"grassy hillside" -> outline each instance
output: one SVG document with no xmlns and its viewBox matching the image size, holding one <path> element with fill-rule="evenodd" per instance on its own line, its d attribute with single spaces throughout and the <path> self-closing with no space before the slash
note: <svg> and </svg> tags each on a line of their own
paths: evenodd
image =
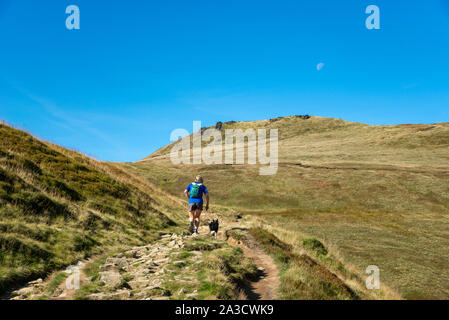
<svg viewBox="0 0 449 320">
<path fill-rule="evenodd" d="M 97 162 L 82 155 L 48 143 L 41 142 L 28 134 L 5 125 L 0 125 L 0 293 L 12 287 L 45 275 L 54 270 L 62 268 L 81 259 L 125 246 L 144 244 L 156 238 L 160 231 L 175 228 L 176 213 L 180 208 L 177 201 L 163 194 L 149 183 L 127 173 L 115 165 Z"/>
<path fill-rule="evenodd" d="M 373 126 L 335 119 L 316 117 L 306 120 L 295 117 L 288 117 L 280 119 L 248 122 L 225 123 L 222 129 L 279 128 L 279 170 L 275 176 L 262 176 L 258 175 L 258 166 L 242 165 L 172 165 L 169 155 L 172 145 L 166 146 L 140 162 L 124 165 L 173 195 L 181 197 L 185 187 L 196 173 L 202 173 L 214 203 L 234 208 L 250 216 L 285 242 L 300 248 L 304 239 L 312 237 L 320 240 L 349 268 L 363 277 L 365 268 L 371 264 L 379 265 L 382 284 L 400 292 L 404 298 L 449 298 L 449 273 L 445 265 L 449 258 L 449 175 L 449 124 Z"/>
<path fill-rule="evenodd" d="M 225 124 L 223 128 L 278 128 L 280 137 L 279 148 L 279 169 L 277 174 L 272 176 L 259 176 L 257 166 L 239 165 L 200 165 L 176 166 L 172 164 L 169 157 L 170 145 L 134 165 L 153 182 L 157 183 L 174 195 L 178 195 L 196 172 L 201 172 L 207 176 L 211 190 L 216 190 L 213 197 L 221 204 L 234 207 L 253 209 L 259 208 L 312 210 L 317 211 L 358 211 L 362 210 L 377 211 L 417 211 L 444 212 L 448 210 L 448 189 L 444 182 L 449 176 L 449 124 L 427 125 L 371 126 L 334 119 L 314 117 L 308 120 L 289 117 L 275 122 L 265 121 Z M 407 196 L 407 202 L 402 201 Z"/>
<path fill-rule="evenodd" d="M 193 297 L 203 299 L 234 299 L 242 295 L 241 287 L 247 279 L 256 276 L 256 266 L 239 248 L 231 246 L 224 241 L 213 241 L 205 234 L 201 237 L 184 239 L 183 249 L 173 247 L 173 239 L 183 239 L 178 236 L 160 236 L 167 233 L 178 233 L 185 228 L 185 203 L 161 190 L 138 175 L 123 169 L 123 165 L 98 162 L 83 155 L 37 139 L 24 132 L 5 125 L 0 126 L 0 293 L 7 292 L 29 281 L 44 278 L 43 286 L 33 284 L 11 294 L 15 299 L 57 299 L 67 275 L 63 270 L 67 266 L 89 257 L 84 273 L 92 279 L 84 282 L 72 298 L 81 299 L 130 299 L 129 291 L 138 298 L 186 298 Z M 281 252 L 294 264 L 296 272 L 304 272 L 313 285 L 305 287 L 285 287 L 285 298 L 306 298 L 348 299 L 358 297 L 332 273 L 320 271 L 316 263 L 310 268 L 310 259 L 302 266 L 304 258 L 295 255 L 291 252 Z M 116 286 L 101 282 L 101 265 L 115 257 L 130 259 L 131 268 L 127 273 L 119 272 L 123 280 Z M 160 277 L 148 276 L 145 262 L 139 270 L 143 255 L 155 251 L 161 262 L 168 257 Z M 222 218 L 233 216 L 232 210 L 221 208 L 211 213 Z M 156 280 L 162 282 L 163 292 L 145 287 Z M 155 257 L 148 256 L 150 266 Z M 137 288 L 138 281 L 142 281 L 142 288 Z M 136 255 L 136 250 L 143 251 Z"/>
</svg>

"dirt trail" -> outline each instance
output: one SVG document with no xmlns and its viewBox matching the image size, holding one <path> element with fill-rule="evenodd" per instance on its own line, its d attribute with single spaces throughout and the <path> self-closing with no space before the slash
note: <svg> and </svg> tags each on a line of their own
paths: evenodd
<svg viewBox="0 0 449 320">
<path fill-rule="evenodd" d="M 63 281 L 58 287 L 55 291 L 53 296 L 48 298 L 51 300 L 73 300 L 76 293 L 78 289 L 75 287 L 75 283 L 70 280 L 70 275 L 69 278 Z M 77 264 L 78 269 L 79 285 L 80 287 L 90 281 L 86 277 L 84 271 L 84 267 L 95 259 L 91 258 L 91 259 L 85 260 Z M 68 281 L 73 286 L 67 286 Z"/>
<path fill-rule="evenodd" d="M 183 256 L 182 247 L 192 237 L 173 234 L 163 236 L 158 241 L 145 246 L 135 247 L 107 258 L 99 268 L 100 281 L 104 282 L 104 288 L 100 287 L 100 291 L 86 295 L 84 299 L 169 299 L 160 287 L 168 281 L 174 281 L 185 284 L 182 289 L 173 293 L 173 297 L 180 299 L 197 299 L 197 290 L 191 291 L 190 286 L 196 281 L 192 275 L 192 271 L 197 263 L 201 262 L 202 252 L 190 251 L 191 255 L 187 258 Z M 245 256 L 251 259 L 258 268 L 257 276 L 241 286 L 241 299 L 256 300 L 274 300 L 279 299 L 278 292 L 280 284 L 279 273 L 280 269 L 273 260 L 246 231 L 248 230 L 240 227 L 239 222 L 220 219 L 222 223 L 218 235 L 219 240 L 227 241 L 229 245 L 242 248 Z M 15 300 L 30 299 L 38 299 L 45 295 L 48 300 L 74 300 L 78 288 L 93 281 L 85 275 L 84 268 L 95 259 L 82 261 L 72 267 L 76 268 L 80 286 L 71 286 L 71 279 L 64 279 L 47 297 L 45 293 L 53 278 L 41 279 L 31 282 L 15 292 L 11 298 Z M 245 240 L 237 240 L 227 235 L 227 231 L 238 230 L 245 235 Z M 210 219 L 205 219 L 204 224 L 200 228 L 200 232 L 206 239 L 209 232 L 208 223 Z M 180 267 L 174 269 L 172 265 Z"/>
<path fill-rule="evenodd" d="M 279 296 L 280 276 L 279 278 L 280 268 L 277 264 L 276 266 L 274 259 L 266 253 L 252 237 L 248 233 L 246 236 L 247 238 L 243 241 L 238 240 L 231 238 L 227 238 L 226 231 L 237 227 L 237 224 L 232 224 L 232 223 L 219 232 L 219 237 L 228 242 L 232 246 L 238 246 L 244 251 L 245 256 L 253 260 L 258 269 L 258 274 L 256 279 L 249 281 L 247 285 L 242 287 L 243 292 L 248 300 L 278 300 Z"/>
<path fill-rule="evenodd" d="M 242 244 L 238 246 L 241 247 L 245 255 L 254 261 L 257 266 L 259 271 L 257 279 L 250 282 L 246 287 L 242 288 L 248 300 L 275 300 L 279 299 L 278 292 L 280 281 L 279 276 L 280 268 L 275 263 L 273 259 L 263 251 L 260 247 L 256 246 L 250 248 Z"/>
</svg>

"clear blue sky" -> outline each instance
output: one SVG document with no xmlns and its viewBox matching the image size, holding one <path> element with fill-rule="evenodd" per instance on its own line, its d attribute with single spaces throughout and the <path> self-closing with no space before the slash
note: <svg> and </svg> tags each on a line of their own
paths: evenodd
<svg viewBox="0 0 449 320">
<path fill-rule="evenodd" d="M 91 0 L 51 1 L 0 0 L 0 118 L 32 133 L 41 138 L 85 153 L 102 160 L 133 161 L 143 158 L 169 142 L 170 132 L 177 128 L 191 129 L 193 120 L 201 120 L 206 127 L 218 121 L 263 119 L 294 114 L 307 114 L 341 118 L 346 120 L 377 124 L 449 122 L 449 5 L 447 0 L 293 1 L 275 0 L 133 1 Z M 71 4 L 79 5 L 81 13 L 81 30 L 70 31 L 65 28 L 65 7 Z M 372 3 L 380 7 L 381 13 L 381 30 L 366 30 L 365 25 L 365 8 Z M 325 63 L 318 72 L 317 63 Z"/>
</svg>

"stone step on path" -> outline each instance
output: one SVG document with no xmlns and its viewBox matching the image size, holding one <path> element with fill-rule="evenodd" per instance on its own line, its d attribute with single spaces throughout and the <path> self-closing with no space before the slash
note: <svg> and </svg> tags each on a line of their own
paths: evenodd
<svg viewBox="0 0 449 320">
<path fill-rule="evenodd" d="M 83 298 L 96 300 L 109 299 L 118 299 L 122 300 L 133 299 L 147 300 L 152 299 L 167 299 L 171 297 L 178 299 L 197 299 L 198 293 L 194 289 L 197 282 L 195 266 L 202 262 L 202 251 L 189 251 L 189 255 L 185 257 L 185 245 L 191 235 L 166 234 L 157 241 L 145 246 L 137 246 L 107 258 L 99 268 L 99 280 L 101 284 L 94 293 L 89 294 Z M 44 293 L 49 281 L 38 279 L 13 292 L 13 300 L 39 299 Z M 73 299 L 76 290 L 67 290 L 63 282 L 48 299 Z M 182 285 L 181 289 L 171 293 L 165 285 L 171 281 Z M 92 283 L 92 279 L 84 277 L 81 285 Z M 81 271 L 87 262 L 83 261 L 76 265 Z"/>
<path fill-rule="evenodd" d="M 41 298 L 42 296 L 46 296 L 46 289 L 52 279 L 51 276 L 45 280 L 41 278 L 29 282 L 21 288 L 12 292 L 11 295 L 12 296 L 11 300 L 35 300 Z M 53 296 L 47 298 L 59 299 L 57 298 L 65 299 L 69 299 L 72 297 L 76 290 L 75 288 L 67 288 L 67 281 L 71 279 L 67 278 L 59 287 L 54 290 Z M 79 261 L 77 264 L 67 267 L 65 271 L 70 276 L 77 270 L 82 270 L 82 269 L 88 261 Z M 84 280 L 82 272 L 79 274 L 80 282 Z"/>
<path fill-rule="evenodd" d="M 108 258 L 100 268 L 100 280 L 105 286 L 100 288 L 105 292 L 97 292 L 89 295 L 87 299 L 124 299 L 155 300 L 164 300 L 169 299 L 172 294 L 164 285 L 169 281 L 173 281 L 190 285 L 197 281 L 192 275 L 191 266 L 202 256 L 201 252 L 192 251 L 191 256 L 183 260 L 180 257 L 185 246 L 185 239 L 191 236 L 173 234 L 169 235 L 164 235 L 155 243 L 145 246 L 136 247 L 112 257 Z M 188 292 L 183 288 L 176 295 L 185 299 L 193 299 L 197 298 L 197 292 Z"/>
</svg>

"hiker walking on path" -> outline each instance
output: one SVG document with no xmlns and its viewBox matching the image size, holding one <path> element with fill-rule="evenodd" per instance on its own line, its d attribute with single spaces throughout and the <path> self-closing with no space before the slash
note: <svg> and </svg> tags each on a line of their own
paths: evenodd
<svg viewBox="0 0 449 320">
<path fill-rule="evenodd" d="M 195 181 L 190 184 L 186 189 L 184 193 L 189 200 L 189 206 L 188 206 L 190 226 L 189 227 L 190 232 L 198 235 L 198 230 L 200 223 L 200 216 L 202 212 L 203 208 L 203 195 L 205 195 L 206 203 L 205 210 L 208 211 L 209 207 L 209 196 L 207 188 L 203 184 L 203 177 L 199 175 L 195 177 Z"/>
</svg>

